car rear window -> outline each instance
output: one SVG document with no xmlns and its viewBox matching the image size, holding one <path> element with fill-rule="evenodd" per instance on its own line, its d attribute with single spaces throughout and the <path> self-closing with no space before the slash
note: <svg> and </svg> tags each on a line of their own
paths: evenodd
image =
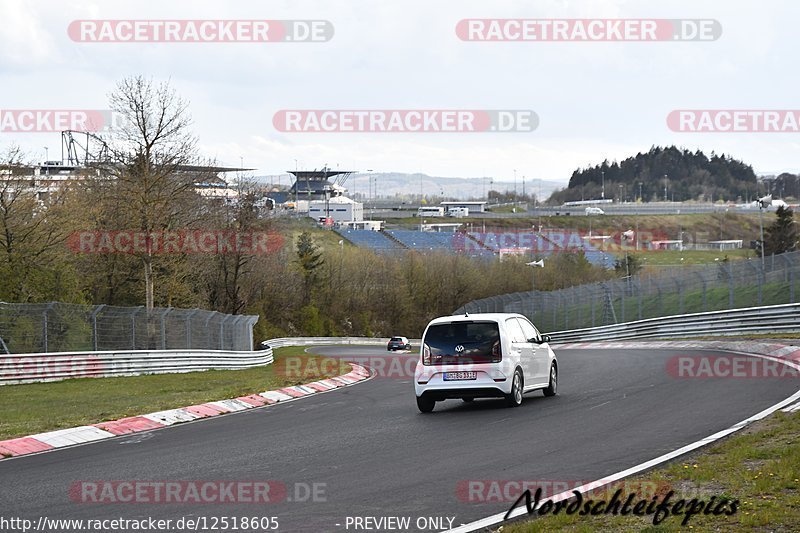
<svg viewBox="0 0 800 533">
<path fill-rule="evenodd" d="M 424 343 L 426 348 L 430 350 L 431 364 L 464 364 L 490 362 L 496 357 L 499 352 L 500 333 L 497 323 L 488 321 L 459 321 L 445 324 L 436 324 L 429 327 L 425 335 Z"/>
<path fill-rule="evenodd" d="M 403 339 L 400 337 L 393 337 L 389 340 L 392 341 L 401 342 Z"/>
</svg>

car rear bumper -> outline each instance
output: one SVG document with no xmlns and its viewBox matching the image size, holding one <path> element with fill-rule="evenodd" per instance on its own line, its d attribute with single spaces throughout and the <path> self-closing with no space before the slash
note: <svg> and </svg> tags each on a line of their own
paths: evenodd
<svg viewBox="0 0 800 533">
<path fill-rule="evenodd" d="M 498 363 L 467 365 L 463 366 L 455 365 L 429 366 L 417 365 L 414 383 L 417 397 L 432 395 L 443 399 L 469 397 L 500 397 L 511 393 L 513 371 L 515 367 L 511 360 Z M 444 379 L 444 372 L 459 372 L 462 371 L 474 371 L 477 375 L 475 380 L 448 381 Z"/>
<path fill-rule="evenodd" d="M 508 394 L 501 389 L 493 387 L 464 387 L 453 389 L 429 389 L 422 393 L 420 397 L 432 399 L 436 401 L 440 401 L 448 399 L 473 398 L 501 398 Z"/>
</svg>

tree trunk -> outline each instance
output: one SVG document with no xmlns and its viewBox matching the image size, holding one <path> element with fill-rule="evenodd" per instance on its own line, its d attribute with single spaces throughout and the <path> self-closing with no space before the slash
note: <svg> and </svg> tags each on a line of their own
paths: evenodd
<svg viewBox="0 0 800 533">
<path fill-rule="evenodd" d="M 154 309 L 154 285 L 152 267 L 152 257 L 148 254 L 142 257 L 144 269 L 146 292 L 146 307 L 148 314 Z"/>
</svg>

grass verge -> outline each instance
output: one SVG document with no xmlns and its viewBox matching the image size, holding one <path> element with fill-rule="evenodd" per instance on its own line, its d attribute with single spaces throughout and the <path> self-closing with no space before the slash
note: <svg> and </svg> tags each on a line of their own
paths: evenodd
<svg viewBox="0 0 800 533">
<path fill-rule="evenodd" d="M 527 522 L 507 525 L 498 530 L 505 533 L 617 531 L 734 531 L 800 531 L 800 413 L 785 413 L 779 412 L 706 449 L 682 457 L 666 466 L 620 482 L 619 488 L 630 487 L 657 487 L 654 493 L 662 497 L 671 490 L 676 491 L 671 501 L 696 499 L 708 502 L 711 496 L 724 497 L 739 501 L 737 512 L 730 516 L 700 513 L 693 515 L 686 526 L 682 526 L 683 515 L 670 516 L 657 526 L 653 526 L 653 515 L 639 517 L 631 515 L 623 516 L 604 515 L 586 516 L 560 514 L 543 516 Z M 615 489 L 604 490 L 599 499 L 609 500 Z M 640 494 L 643 499 L 653 496 Z"/>
<path fill-rule="evenodd" d="M 42 432 L 90 424 L 211 401 L 226 399 L 309 382 L 350 372 L 350 366 L 338 360 L 331 360 L 306 353 L 303 347 L 287 347 L 274 350 L 276 364 L 241 370 L 214 370 L 199 372 L 121 377 L 73 379 L 57 382 L 0 386 L 0 441 Z M 280 371 L 280 360 L 287 357 L 299 357 L 311 360 L 303 369 L 319 369 L 317 373 L 305 371 L 300 377 L 291 377 Z"/>
</svg>

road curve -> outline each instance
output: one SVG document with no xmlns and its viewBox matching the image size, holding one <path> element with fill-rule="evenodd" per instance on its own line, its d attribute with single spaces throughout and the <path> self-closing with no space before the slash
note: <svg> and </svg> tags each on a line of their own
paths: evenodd
<svg viewBox="0 0 800 533">
<path fill-rule="evenodd" d="M 508 509 L 508 503 L 465 502 L 457 496 L 458 482 L 469 480 L 595 480 L 640 463 L 722 430 L 788 397 L 797 390 L 797 380 L 774 378 L 746 379 L 676 379 L 666 372 L 666 361 L 677 352 L 668 349 L 582 350 L 557 350 L 560 366 L 559 396 L 547 399 L 538 392 L 527 395 L 521 407 L 509 410 L 500 400 L 452 401 L 437 404 L 435 412 L 426 416 L 416 411 L 411 376 L 392 373 L 352 387 L 273 406 L 145 433 L 0 462 L 0 516 L 26 518 L 157 518 L 255 516 L 276 516 L 282 531 L 355 531 L 345 527 L 347 517 L 411 516 L 411 532 L 418 517 L 455 517 L 454 526 Z M 100 504 L 79 503 L 69 497 L 70 485 L 83 480 L 258 480 L 274 480 L 287 485 L 290 500 L 306 494 L 305 487 L 317 483 L 319 501 L 287 501 L 265 504 L 128 503 Z M 389 355 L 379 347 L 320 347 L 312 350 L 330 356 L 392 358 L 398 364 L 415 355 Z M 730 355 L 723 352 L 702 352 L 711 355 Z M 414 366 L 397 364 L 386 369 Z"/>
</svg>

